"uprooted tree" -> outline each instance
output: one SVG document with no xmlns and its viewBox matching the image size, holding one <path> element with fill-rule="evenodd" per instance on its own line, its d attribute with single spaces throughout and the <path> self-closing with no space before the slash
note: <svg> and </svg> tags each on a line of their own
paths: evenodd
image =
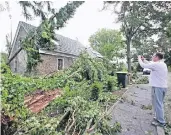
<svg viewBox="0 0 171 135">
<path fill-rule="evenodd" d="M 105 66 L 107 65 L 102 61 L 104 59 L 92 58 L 86 53 L 82 53 L 79 57 L 70 68 L 60 72 L 57 72 L 51 76 L 41 77 L 25 77 L 12 73 L 7 65 L 3 64 L 1 69 L 2 77 L 2 113 L 2 127 L 3 135 L 15 134 L 26 135 L 31 135 L 33 134 L 40 135 L 44 134 L 49 135 L 61 135 L 65 134 L 72 135 L 81 134 L 79 135 L 94 134 L 113 134 L 121 130 L 121 126 L 118 122 L 113 125 L 109 125 L 109 121 L 111 120 L 110 113 L 111 113 L 113 104 L 119 98 L 110 92 L 117 89 L 117 81 L 116 76 L 108 75 L 108 70 Z M 37 94 L 33 94 L 38 92 L 42 93 L 51 91 L 59 90 L 63 93 L 60 97 L 56 98 L 52 101 L 37 115 L 29 112 L 26 107 L 27 106 L 26 101 L 33 105 L 35 102 L 35 98 Z M 33 100 L 28 100 L 24 96 L 33 97 Z M 40 99 L 44 105 L 45 100 Z"/>
<path fill-rule="evenodd" d="M 27 68 L 28 72 L 31 72 L 34 67 L 41 61 L 39 53 L 39 48 L 43 48 L 50 49 L 48 50 L 54 49 L 55 46 L 53 40 L 57 41 L 57 39 L 55 37 L 55 30 L 57 30 L 65 26 L 66 22 L 71 18 L 72 18 L 77 8 L 85 2 L 81 1 L 72 1 L 74 2 L 69 2 L 62 8 L 57 12 L 55 14 L 55 10 L 53 10 L 53 14 L 50 18 L 46 18 L 45 16 L 42 18 L 43 20 L 39 27 L 34 31 L 31 31 L 25 39 L 20 42 L 21 46 L 9 60 L 7 64 L 9 64 L 22 49 L 26 50 L 28 58 L 27 64 Z"/>
</svg>

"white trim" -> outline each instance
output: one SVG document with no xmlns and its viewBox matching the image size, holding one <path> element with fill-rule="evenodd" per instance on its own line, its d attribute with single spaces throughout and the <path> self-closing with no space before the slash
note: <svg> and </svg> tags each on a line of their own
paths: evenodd
<svg viewBox="0 0 171 135">
<path fill-rule="evenodd" d="M 20 20 L 15 34 L 14 39 L 12 43 L 12 48 L 9 58 L 10 60 L 14 47 L 14 46 L 16 42 L 17 38 L 19 34 L 19 31 L 21 27 L 21 25 L 27 34 L 28 34 L 28 32 L 22 24 L 22 22 Z"/>
<path fill-rule="evenodd" d="M 73 58 L 77 58 L 79 56 L 70 55 L 72 54 L 67 54 L 60 52 L 51 51 L 40 49 L 39 48 L 39 53 L 42 54 L 46 54 L 51 55 L 64 57 Z"/>
<path fill-rule="evenodd" d="M 61 59 L 62 59 L 63 63 L 62 70 L 64 69 L 64 58 L 57 58 L 57 69 L 59 72 L 58 65 L 58 60 Z"/>
<path fill-rule="evenodd" d="M 16 40 L 18 36 L 21 25 L 20 21 L 19 23 L 15 34 L 12 44 L 12 48 L 9 58 L 10 59 L 13 52 L 14 46 L 16 42 Z"/>
<path fill-rule="evenodd" d="M 22 24 L 21 22 L 21 25 L 27 34 L 29 33 Z"/>
</svg>

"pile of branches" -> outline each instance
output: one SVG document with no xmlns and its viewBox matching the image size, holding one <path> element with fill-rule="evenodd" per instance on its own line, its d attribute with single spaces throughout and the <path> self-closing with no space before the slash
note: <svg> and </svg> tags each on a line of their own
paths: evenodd
<svg viewBox="0 0 171 135">
<path fill-rule="evenodd" d="M 110 118 L 108 112 L 107 113 L 108 110 L 104 112 L 101 112 L 101 108 L 100 107 L 99 102 L 91 102 L 84 100 L 82 97 L 78 96 L 72 99 L 68 100 L 67 101 L 68 105 L 65 109 L 65 113 L 59 118 L 55 117 L 50 117 L 39 115 L 41 116 L 33 116 L 22 122 L 18 125 L 19 129 L 15 134 L 27 135 L 34 134 L 39 135 L 43 134 L 50 135 L 62 135 L 66 134 L 71 135 L 84 135 L 88 134 L 101 135 L 107 134 L 111 135 L 116 132 L 118 132 L 122 129 L 119 123 L 116 123 L 112 126 L 110 126 L 108 122 L 109 122 Z"/>
<path fill-rule="evenodd" d="M 97 135 L 112 134 L 115 132 L 119 132 L 121 128 L 119 122 L 112 126 L 109 125 L 110 115 L 108 111 L 111 106 L 118 98 L 111 93 L 114 87 L 116 87 L 117 83 L 116 77 L 108 75 L 108 71 L 104 65 L 103 60 L 90 58 L 87 53 L 83 53 L 75 62 L 72 67 L 62 72 L 59 72 L 49 77 L 45 77 L 43 78 L 39 77 L 35 78 L 29 77 L 25 77 L 14 75 L 9 71 L 8 72 L 9 68 L 3 68 L 3 83 L 5 83 L 2 94 L 3 98 L 3 107 L 10 116 L 11 114 L 20 119 L 17 120 L 17 125 L 15 128 L 16 132 L 13 134 L 23 134 L 28 135 L 33 134 L 40 135 L 44 134 L 49 135 L 62 135 L 66 134 L 71 135 L 93 134 Z M 51 90 L 57 88 L 63 89 L 63 94 L 61 97 L 57 98 L 50 103 L 39 115 L 34 115 L 29 113 L 24 106 L 23 101 L 25 95 L 29 94 L 38 89 L 47 90 Z M 8 106 L 13 106 L 14 111 L 8 108 Z M 10 82 L 13 82 L 14 85 L 11 86 Z M 13 113 L 18 111 L 20 114 Z M 16 95 L 16 92 L 21 93 Z M 5 95 L 8 93 L 10 95 Z M 9 101 L 9 96 L 11 100 Z M 15 102 L 15 106 L 13 105 Z"/>
</svg>

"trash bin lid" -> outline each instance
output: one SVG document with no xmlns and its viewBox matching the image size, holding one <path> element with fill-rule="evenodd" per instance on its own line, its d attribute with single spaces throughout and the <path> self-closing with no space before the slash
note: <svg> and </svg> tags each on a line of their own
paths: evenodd
<svg viewBox="0 0 171 135">
<path fill-rule="evenodd" d="M 118 74 L 127 74 L 129 72 L 125 72 L 123 71 L 124 72 L 121 71 L 119 72 L 115 72 Z"/>
</svg>

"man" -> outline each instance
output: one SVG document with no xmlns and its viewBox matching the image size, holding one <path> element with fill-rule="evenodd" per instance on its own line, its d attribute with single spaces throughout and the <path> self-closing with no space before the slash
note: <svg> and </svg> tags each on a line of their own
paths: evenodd
<svg viewBox="0 0 171 135">
<path fill-rule="evenodd" d="M 149 79 L 150 86 L 152 86 L 152 104 L 154 111 L 155 116 L 154 118 L 154 122 L 153 120 L 152 125 L 159 126 L 165 126 L 164 111 L 164 100 L 165 94 L 167 90 L 167 78 L 168 70 L 166 65 L 163 61 L 163 54 L 162 54 L 158 52 L 152 56 L 152 62 L 149 62 L 144 59 L 144 57 L 140 56 L 138 56 L 138 61 L 142 68 L 146 68 L 151 69 L 151 71 Z"/>
</svg>

